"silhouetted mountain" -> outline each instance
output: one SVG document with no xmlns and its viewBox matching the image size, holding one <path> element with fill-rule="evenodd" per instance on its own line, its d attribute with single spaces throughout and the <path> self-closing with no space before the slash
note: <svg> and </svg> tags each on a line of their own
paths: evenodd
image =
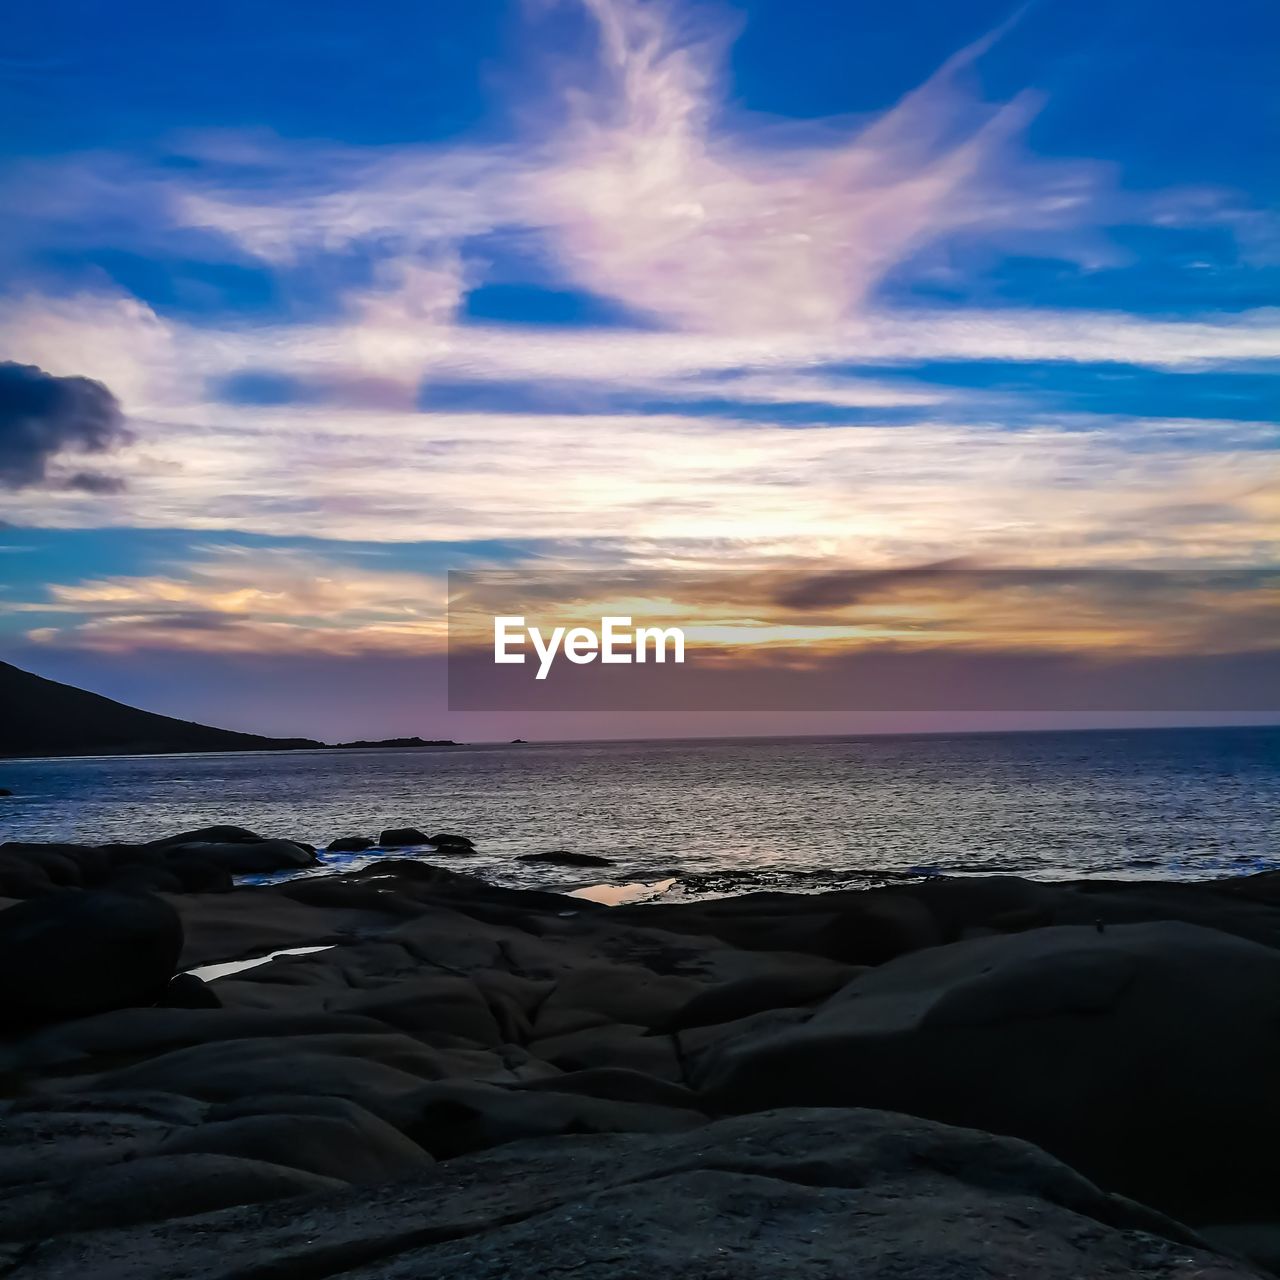
<svg viewBox="0 0 1280 1280">
<path fill-rule="evenodd" d="M 0 756 L 172 753 L 310 748 L 323 745 L 310 739 L 279 739 L 215 728 L 137 709 L 96 694 L 35 675 L 0 661 Z"/>
</svg>

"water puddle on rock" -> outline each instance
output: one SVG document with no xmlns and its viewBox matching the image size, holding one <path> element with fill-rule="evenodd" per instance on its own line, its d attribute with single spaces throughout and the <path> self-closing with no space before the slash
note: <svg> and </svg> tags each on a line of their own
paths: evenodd
<svg viewBox="0 0 1280 1280">
<path fill-rule="evenodd" d="M 627 905 L 651 900 L 665 894 L 676 882 L 676 877 L 656 882 L 634 882 L 622 884 L 597 884 L 569 891 L 568 896 L 580 898 L 607 906 Z"/>
<path fill-rule="evenodd" d="M 312 954 L 333 949 L 335 943 L 324 945 L 297 947 L 278 950 L 262 956 L 240 960 L 210 964 L 185 971 L 191 975 L 207 982 L 263 965 L 279 957 Z"/>
</svg>

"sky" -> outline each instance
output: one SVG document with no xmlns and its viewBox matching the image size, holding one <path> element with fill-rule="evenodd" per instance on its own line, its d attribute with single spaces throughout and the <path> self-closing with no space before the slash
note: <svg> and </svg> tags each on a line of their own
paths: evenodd
<svg viewBox="0 0 1280 1280">
<path fill-rule="evenodd" d="M 1280 11 L 1268 0 L 1066 0 L 851 3 L 846 0 L 400 0 L 182 6 L 143 0 L 53 0 L 8 16 L 0 86 L 0 659 L 157 710 L 249 730 L 336 738 L 408 733 L 455 738 L 919 727 L 808 709 L 787 717 L 462 714 L 446 710 L 441 662 L 449 569 L 896 569 L 942 562 L 994 567 L 1186 570 L 1276 566 L 1280 544 L 1280 115 L 1275 87 Z"/>
</svg>

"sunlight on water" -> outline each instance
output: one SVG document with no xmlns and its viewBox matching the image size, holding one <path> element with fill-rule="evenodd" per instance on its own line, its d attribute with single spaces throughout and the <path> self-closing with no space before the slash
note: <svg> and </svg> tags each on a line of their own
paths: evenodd
<svg viewBox="0 0 1280 1280">
<path fill-rule="evenodd" d="M 583 871 L 515 860 L 521 855 L 558 848 L 605 857 L 611 866 L 597 875 L 614 891 L 678 880 L 669 892 L 690 895 L 785 889 L 815 891 L 931 874 L 1013 873 L 1036 877 L 1203 877 L 1243 874 L 1276 866 L 1280 815 L 1280 728 L 904 737 L 538 744 L 415 751 L 258 753 L 0 762 L 0 783 L 16 793 L 0 805 L 0 836 L 7 840 L 137 841 L 207 824 L 228 822 L 319 846 L 325 872 L 353 870 L 386 857 L 415 857 L 503 885 L 565 892 L 583 888 Z M 387 826 L 461 832 L 476 841 L 475 853 L 399 849 L 328 855 L 323 848 L 341 835 L 375 838 Z"/>
</svg>

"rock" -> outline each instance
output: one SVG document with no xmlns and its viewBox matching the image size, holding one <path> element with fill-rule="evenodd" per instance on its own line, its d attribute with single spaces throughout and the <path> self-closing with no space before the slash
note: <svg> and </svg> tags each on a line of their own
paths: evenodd
<svg viewBox="0 0 1280 1280">
<path fill-rule="evenodd" d="M 353 1101 L 340 1098 L 320 1098 L 309 1100 L 303 1113 L 294 1115 L 294 1101 L 286 1096 L 252 1100 L 248 1104 L 214 1107 L 205 1123 L 179 1132 L 161 1145 L 160 1154 L 213 1153 L 251 1159 L 353 1183 L 384 1182 L 430 1165 L 431 1157 L 409 1138 Z"/>
<path fill-rule="evenodd" d="M 0 787 L 0 797 L 11 797 L 14 793 L 9 788 Z"/>
<path fill-rule="evenodd" d="M 602 1098 L 583 1094 L 561 1094 L 550 1088 L 533 1093 L 498 1088 L 474 1081 L 447 1081 L 427 1086 L 414 1100 L 416 1118 L 405 1128 L 408 1135 L 440 1160 L 529 1138 L 565 1134 L 616 1132 L 676 1132 L 704 1124 L 704 1117 L 688 1108 Z"/>
<path fill-rule="evenodd" d="M 474 852 L 474 843 L 467 837 L 453 833 L 439 832 L 429 837 L 429 842 L 439 851 L 462 852 Z"/>
<path fill-rule="evenodd" d="M 316 857 L 309 847 L 288 840 L 221 841 L 191 841 L 165 844 L 166 858 L 176 864 L 188 858 L 195 859 L 204 864 L 211 864 L 233 874 L 252 874 L 305 867 L 315 864 Z"/>
<path fill-rule="evenodd" d="M 105 1228 L 89 1236 L 61 1236 L 25 1252 L 16 1273 L 24 1280 L 61 1280 L 81 1274 L 104 1280 L 215 1276 L 343 1276 L 345 1280 L 403 1280 L 459 1275 L 485 1280 L 578 1276 L 599 1280 L 831 1280 L 835 1276 L 888 1280 L 1082 1280 L 1259 1280 L 1254 1269 L 1214 1253 L 1183 1228 L 1135 1204 L 1107 1195 L 1074 1172 L 1025 1143 L 884 1113 L 854 1110 L 795 1110 L 726 1120 L 687 1132 L 539 1138 L 450 1161 L 395 1184 L 344 1189 L 263 1206 L 227 1209 L 213 1218 Z M 143 1204 L 148 1217 L 162 1217 L 173 1207 Z"/>
<path fill-rule="evenodd" d="M 207 1101 L 234 1101 L 262 1094 L 321 1094 L 355 1100 L 382 1117 L 396 1113 L 397 1104 L 420 1089 L 424 1080 L 437 1079 L 447 1073 L 438 1054 L 406 1036 L 394 1034 L 365 1034 L 344 1032 L 293 1037 L 285 1035 L 222 1040 L 177 1050 L 110 1072 L 96 1080 L 95 1088 L 101 1091 L 155 1089 Z"/>
<path fill-rule="evenodd" d="M 182 923 L 173 908 L 159 898 L 74 889 L 33 899 L 0 911 L 0 1022 L 10 1025 L 64 1019 L 128 1006 L 152 1004 L 161 997 L 176 967 L 183 943 Z"/>
<path fill-rule="evenodd" d="M 453 1037 L 496 1048 L 504 1039 L 489 1002 L 475 983 L 452 975 L 442 974 L 408 978 L 390 985 L 335 997 L 328 1005 L 333 1010 L 375 1018 L 384 1023 L 430 1043 L 443 1037 Z"/>
<path fill-rule="evenodd" d="M 888 891 L 876 895 L 866 894 L 864 900 L 841 912 L 833 920 L 814 931 L 808 950 L 849 964 L 876 965 L 913 951 L 936 946 L 947 940 L 934 914 L 926 904 L 910 894 Z"/>
<path fill-rule="evenodd" d="M 522 1090 L 539 1092 L 548 1091 L 564 1094 L 577 1094 L 601 1099 L 687 1109 L 697 1111 L 702 1107 L 698 1095 L 684 1086 L 630 1069 L 614 1067 L 603 1067 L 572 1071 L 528 1081 L 519 1086 Z"/>
<path fill-rule="evenodd" d="M 554 850 L 545 852 L 521 855 L 516 860 L 527 863 L 542 863 L 570 867 L 605 867 L 613 865 L 610 859 L 595 855 L 574 852 L 567 850 Z"/>
<path fill-rule="evenodd" d="M 234 825 L 222 824 L 183 832 L 151 842 L 152 846 L 157 848 L 194 843 L 254 843 L 263 841 L 267 838 L 247 829 Z"/>
<path fill-rule="evenodd" d="M 328 853 L 351 852 L 362 852 L 374 846 L 374 841 L 369 838 L 356 836 L 336 838 L 325 847 Z"/>
<path fill-rule="evenodd" d="M 699 993 L 655 1029 L 666 1035 L 688 1029 L 729 1023 L 766 1011 L 795 1008 L 813 1003 L 826 997 L 845 985 L 853 975 L 849 970 L 788 973 L 756 977 L 716 986 Z"/>
<path fill-rule="evenodd" d="M 221 1008 L 221 1001 L 213 990 L 196 975 L 185 973 L 176 976 L 170 980 L 157 1003 L 159 1007 L 173 1009 L 212 1009 Z"/>
<path fill-rule="evenodd" d="M 22 1240 L 43 1235 L 154 1222 L 307 1193 L 345 1188 L 345 1182 L 259 1161 L 216 1154 L 197 1153 L 154 1156 L 114 1164 L 106 1173 L 91 1169 L 65 1181 L 38 1185 L 6 1199 L 0 1209 L 0 1240 Z M 84 1273 L 102 1276 L 95 1266 Z"/>
<path fill-rule="evenodd" d="M 830 999 L 804 1025 L 732 1041 L 704 1057 L 697 1082 L 717 1110 L 750 1111 L 796 1103 L 878 1107 L 1032 1140 L 1102 1185 L 1195 1223 L 1267 1218 L 1273 1203 L 1269 1172 L 1280 1137 L 1280 1097 L 1274 1087 L 1274 1064 L 1280 1061 L 1280 952 L 1212 930 L 1176 922 L 1106 928 L 1058 927 L 1017 935 L 985 937 L 918 952 L 867 971 Z"/>
<path fill-rule="evenodd" d="M 183 881 L 176 869 L 163 866 L 136 864 L 122 867 L 110 876 L 105 887 L 115 893 L 132 895 L 145 894 L 177 894 L 183 892 Z"/>
<path fill-rule="evenodd" d="M 20 1097 L 8 1105 L 0 1133 L 0 1177 L 0 1201 L 15 1193 L 10 1189 L 67 1178 L 83 1170 L 103 1167 L 146 1155 L 178 1128 L 199 1119 L 199 1115 L 177 1111 L 157 1096 L 143 1099 L 121 1095 L 109 1102 L 97 1097 Z M 196 1105 L 181 1099 L 189 1108 Z"/>
<path fill-rule="evenodd" d="M 377 842 L 379 846 L 387 848 L 418 846 L 432 843 L 431 838 L 416 828 L 411 827 L 386 829 L 382 831 Z"/>
</svg>

